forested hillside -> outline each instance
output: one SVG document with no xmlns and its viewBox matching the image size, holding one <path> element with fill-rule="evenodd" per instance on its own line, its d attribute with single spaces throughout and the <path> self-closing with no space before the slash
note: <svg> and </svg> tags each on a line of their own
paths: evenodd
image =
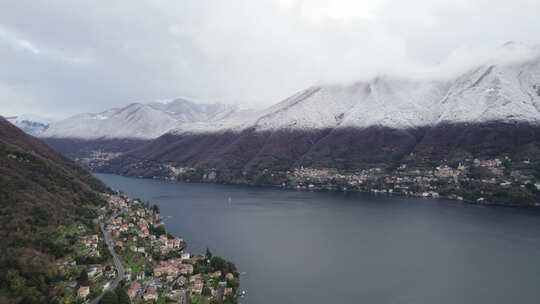
<svg viewBox="0 0 540 304">
<path fill-rule="evenodd" d="M 77 222 L 92 226 L 91 222 L 96 216 L 96 209 L 104 204 L 98 193 L 107 191 L 107 187 L 88 172 L 38 139 L 27 135 L 0 116 L 0 303 L 40 303 L 53 302 L 58 291 L 52 287 L 55 282 L 66 279 L 56 266 L 57 261 L 70 252 L 74 240 L 66 239 L 60 236 L 60 230 Z"/>
</svg>

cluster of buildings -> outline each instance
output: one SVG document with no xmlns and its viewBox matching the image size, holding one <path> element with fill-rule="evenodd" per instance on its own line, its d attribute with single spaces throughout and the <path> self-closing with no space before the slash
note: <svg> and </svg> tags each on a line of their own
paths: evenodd
<svg viewBox="0 0 540 304">
<path fill-rule="evenodd" d="M 234 290 L 226 284 L 237 279 L 234 274 L 217 271 L 206 273 L 207 268 L 199 266 L 207 262 L 203 256 L 194 256 L 184 251 L 186 243 L 183 239 L 166 233 L 164 229 L 158 229 L 163 223 L 159 214 L 139 201 L 129 199 L 118 192 L 117 194 L 108 196 L 109 206 L 108 212 L 115 215 L 105 229 L 111 232 L 118 253 L 126 268 L 127 294 L 133 302 L 143 301 L 151 303 L 161 298 L 180 303 L 187 303 L 188 299 L 205 296 L 213 300 L 222 300 L 227 296 L 232 296 Z M 205 287 L 208 289 L 206 294 L 202 294 Z M 136 267 L 132 264 L 137 260 Z"/>
<path fill-rule="evenodd" d="M 303 190 L 329 190 L 356 191 L 378 193 L 397 194 L 410 196 L 438 198 L 442 197 L 460 200 L 468 199 L 480 202 L 487 201 L 487 197 L 463 197 L 469 193 L 463 193 L 463 185 L 469 183 L 489 186 L 489 184 L 505 188 L 513 187 L 524 188 L 531 182 L 540 191 L 540 183 L 532 176 L 517 170 L 511 170 L 510 175 L 506 166 L 512 162 L 507 156 L 503 159 L 498 158 L 482 160 L 476 159 L 467 159 L 462 163 L 452 166 L 444 162 L 432 168 L 417 167 L 413 168 L 408 168 L 407 164 L 403 164 L 390 171 L 379 168 L 373 168 L 352 173 L 341 173 L 334 169 L 297 168 L 293 171 L 286 172 L 287 180 L 281 186 Z M 522 162 L 521 166 L 526 166 L 532 164 L 528 160 Z"/>
<path fill-rule="evenodd" d="M 85 300 L 90 296 L 91 291 L 102 290 L 106 290 L 117 275 L 117 269 L 111 262 L 107 260 L 107 257 L 100 254 L 99 248 L 104 246 L 104 238 L 99 234 L 93 233 L 92 230 L 82 224 L 78 224 L 72 233 L 77 234 L 77 244 L 76 249 L 73 254 L 55 262 L 58 267 L 66 277 L 77 279 L 66 283 L 67 288 L 74 291 L 71 299 L 65 298 L 65 302 L 70 302 L 78 299 Z M 84 271 L 86 274 L 86 278 L 80 277 Z"/>
<path fill-rule="evenodd" d="M 170 252 L 181 251 L 185 246 L 185 242 L 182 238 L 176 237 L 171 237 L 165 234 L 158 235 L 150 230 L 163 225 L 160 215 L 151 211 L 141 203 L 137 203 L 135 207 L 127 205 L 126 200 L 119 200 L 116 198 L 110 203 L 117 210 L 124 210 L 107 225 L 105 229 L 110 232 L 115 239 L 115 245 L 121 249 L 127 249 L 135 253 L 140 253 L 146 255 L 156 252 L 166 256 Z"/>
<path fill-rule="evenodd" d="M 159 237 L 151 236 L 150 235 L 152 251 L 156 251 L 164 255 L 168 254 L 171 250 L 177 251 L 183 249 L 185 245 L 185 241 L 181 238 L 176 237 L 170 238 L 166 235 L 160 235 Z"/>
<path fill-rule="evenodd" d="M 116 152 L 117 153 L 110 152 L 106 152 L 102 150 L 93 150 L 85 157 L 76 158 L 75 160 L 79 163 L 91 169 L 97 168 L 103 166 L 109 161 L 122 155 L 122 153 Z"/>
<path fill-rule="evenodd" d="M 235 303 L 239 279 L 233 263 L 219 259 L 221 267 L 211 263 L 212 256 L 194 255 L 184 251 L 186 243 L 183 239 L 166 232 L 157 207 L 151 207 L 138 200 L 133 200 L 118 192 L 114 194 L 102 194 L 102 198 L 107 201 L 107 206 L 97 209 L 99 216 L 93 223 L 77 223 L 70 227 L 63 227 L 61 234 L 64 241 L 75 240 L 73 252 L 65 257 L 56 261 L 59 270 L 69 281 L 64 282 L 59 302 L 86 303 L 108 290 L 115 288 L 117 280 L 124 280 L 127 293 L 133 303 L 150 303 L 164 301 L 179 303 L 220 303 L 224 301 Z M 117 277 L 123 273 L 123 278 Z"/>
<path fill-rule="evenodd" d="M 163 261 L 160 261 L 158 265 L 153 269 L 153 273 L 155 277 L 164 277 L 166 282 L 171 282 L 178 278 L 182 278 L 181 275 L 191 275 L 194 269 L 193 264 L 198 260 L 195 258 L 191 259 L 187 253 L 181 258 L 171 259 Z"/>
<path fill-rule="evenodd" d="M 100 240 L 100 238 L 98 234 L 94 234 L 90 236 L 82 236 L 79 238 L 79 242 L 83 245 L 86 250 L 86 255 L 92 257 L 98 258 L 100 257 L 100 253 L 98 248 L 98 244 Z"/>
</svg>

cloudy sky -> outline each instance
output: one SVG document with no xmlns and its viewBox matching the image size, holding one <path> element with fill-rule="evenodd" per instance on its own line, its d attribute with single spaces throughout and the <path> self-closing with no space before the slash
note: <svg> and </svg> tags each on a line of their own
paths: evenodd
<svg viewBox="0 0 540 304">
<path fill-rule="evenodd" d="M 178 96 L 190 97 L 203 102 L 209 101 L 240 104 L 247 107 L 263 107 L 274 103 L 301 89 L 317 83 L 347 82 L 366 79 L 381 74 L 422 77 L 426 75 L 444 77 L 468 67 L 491 54 L 491 50 L 510 40 L 538 45 L 540 24 L 540 0 L 407 0 L 149 0 L 76 1 L 68 0 L 0 0 L 0 114 L 7 115 L 30 113 L 59 118 L 81 112 L 97 112 L 129 103 L 171 99 Z"/>
</svg>

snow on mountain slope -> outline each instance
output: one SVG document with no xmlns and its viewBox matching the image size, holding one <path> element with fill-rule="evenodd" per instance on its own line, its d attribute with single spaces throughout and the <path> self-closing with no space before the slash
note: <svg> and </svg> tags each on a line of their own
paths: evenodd
<svg viewBox="0 0 540 304">
<path fill-rule="evenodd" d="M 53 120 L 35 115 L 27 114 L 17 116 L 11 117 L 6 117 L 7 120 L 22 130 L 26 133 L 34 136 L 38 136 L 48 129 Z"/>
<path fill-rule="evenodd" d="M 432 124 L 439 116 L 435 108 L 437 104 L 432 101 L 438 101 L 444 97 L 450 85 L 448 81 L 418 81 L 394 79 L 387 77 L 380 77 L 368 82 L 358 82 L 351 85 L 334 85 L 316 86 L 300 92 L 271 107 L 259 112 L 253 112 L 248 115 L 237 116 L 232 119 L 224 120 L 220 124 L 210 123 L 201 123 L 197 125 L 190 124 L 188 128 L 179 128 L 171 132 L 177 134 L 199 132 L 209 132 L 226 130 L 239 131 L 246 129 L 254 129 L 258 131 L 271 131 L 280 129 L 299 130 L 322 129 L 341 127 L 366 127 L 374 125 L 378 125 L 396 128 L 402 128 Z"/>
<path fill-rule="evenodd" d="M 344 118 L 346 113 L 350 111 L 358 101 L 366 95 L 365 87 L 360 83 L 349 86 L 342 86 L 338 85 L 332 86 L 313 87 L 302 92 L 298 93 L 278 104 L 273 106 L 262 112 L 252 125 L 258 131 L 278 129 L 282 128 L 299 129 L 309 129 L 332 128 L 337 126 Z"/>
<path fill-rule="evenodd" d="M 497 120 L 502 121 L 515 121 L 536 122 L 540 121 L 540 97 L 536 88 L 540 85 L 540 60 L 536 58 L 522 63 L 498 64 L 485 65 L 460 77 L 454 84 L 447 95 L 440 103 L 441 113 L 438 122 L 484 122 Z"/>
<path fill-rule="evenodd" d="M 330 85 L 315 87 L 296 94 L 282 102 L 262 112 L 261 116 L 243 126 L 254 128 L 259 131 L 283 129 L 299 130 L 310 129 L 381 126 L 400 129 L 404 128 L 435 125 L 441 123 L 480 123 L 495 121 L 540 123 L 540 49 L 513 43 L 503 45 L 499 57 L 454 79 L 442 80 L 419 80 L 379 77 L 367 82 L 361 82 L 350 85 Z M 521 54 L 518 59 L 506 55 L 517 51 Z"/>
<path fill-rule="evenodd" d="M 169 132 L 175 134 L 186 134 L 209 133 L 229 131 L 239 132 L 249 127 L 254 117 L 258 117 L 260 112 L 261 111 L 250 109 L 239 109 L 235 111 L 227 113 L 220 114 L 219 117 L 214 120 L 188 123 L 184 123 Z"/>
<path fill-rule="evenodd" d="M 170 114 L 178 120 L 182 122 L 190 122 L 213 121 L 225 119 L 238 110 L 236 107 L 222 104 L 199 104 L 193 103 L 184 99 L 178 99 L 167 103 L 153 103 L 149 105 L 155 108 Z"/>
<path fill-rule="evenodd" d="M 242 111 L 235 107 L 216 104 L 197 104 L 181 99 L 167 103 L 133 104 L 121 109 L 112 109 L 99 114 L 83 114 L 54 124 L 41 136 L 46 137 L 119 138 L 155 138 L 169 131 L 176 134 L 252 130 L 260 131 L 324 129 L 379 126 L 399 129 L 424 126 L 432 126 L 443 123 L 482 123 L 490 121 L 508 121 L 540 123 L 540 48 L 514 43 L 507 43 L 498 50 L 495 57 L 456 78 L 443 80 L 423 79 L 405 79 L 386 76 L 348 85 L 326 85 L 316 86 L 300 92 L 271 107 L 261 111 Z"/>
<path fill-rule="evenodd" d="M 370 93 L 363 98 L 359 99 L 357 103 L 340 126 L 341 127 L 358 127 L 381 126 L 389 127 L 398 129 L 419 126 L 431 125 L 438 118 L 436 104 L 432 101 L 437 101 L 444 97 L 448 90 L 449 84 L 447 81 L 418 81 L 395 79 L 388 77 L 380 77 L 366 84 L 366 91 Z"/>
<path fill-rule="evenodd" d="M 82 138 L 86 139 L 109 138 L 130 138 L 149 139 L 157 137 L 172 129 L 179 128 L 184 125 L 195 124 L 201 122 L 210 122 L 222 119 L 239 110 L 235 107 L 224 105 L 214 105 L 196 104 L 180 99 L 167 103 L 158 103 L 144 104 L 134 103 L 120 109 L 112 109 L 96 114 L 81 114 L 52 124 L 48 130 L 41 135 L 42 137 L 61 138 Z"/>
</svg>

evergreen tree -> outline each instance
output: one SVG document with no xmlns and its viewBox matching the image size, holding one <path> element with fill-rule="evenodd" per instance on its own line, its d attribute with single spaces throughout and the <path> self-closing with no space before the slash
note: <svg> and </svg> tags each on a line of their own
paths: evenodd
<svg viewBox="0 0 540 304">
<path fill-rule="evenodd" d="M 86 269 L 83 269 L 80 274 L 79 279 L 79 285 L 83 286 L 87 286 L 89 285 L 89 281 L 88 274 Z"/>
<path fill-rule="evenodd" d="M 116 292 L 118 299 L 118 304 L 131 304 L 130 298 L 129 297 L 125 289 L 121 288 L 123 289 L 117 290 L 117 292 Z"/>
<path fill-rule="evenodd" d="M 118 299 L 117 295 L 114 292 L 110 291 L 106 291 L 99 303 L 102 304 L 118 304 Z"/>
<path fill-rule="evenodd" d="M 208 287 L 204 286 L 202 291 L 202 295 L 205 296 L 210 296 L 212 295 L 211 291 Z"/>
</svg>

